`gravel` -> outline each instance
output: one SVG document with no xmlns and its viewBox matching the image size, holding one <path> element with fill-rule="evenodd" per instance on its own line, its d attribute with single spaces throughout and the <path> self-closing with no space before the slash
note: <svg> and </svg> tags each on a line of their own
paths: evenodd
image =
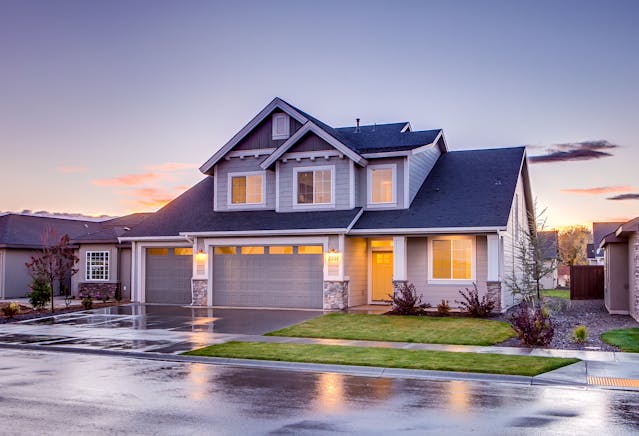
<svg viewBox="0 0 639 436">
<path fill-rule="evenodd" d="M 617 348 L 602 341 L 599 336 L 608 330 L 624 328 L 638 328 L 639 324 L 631 317 L 627 315 L 613 315 L 608 313 L 602 300 L 577 300 L 573 301 L 545 296 L 544 301 L 551 313 L 551 317 L 555 330 L 554 337 L 548 348 L 586 350 L 619 351 Z M 575 342 L 572 338 L 574 328 L 580 325 L 587 326 L 588 334 L 586 341 L 582 344 Z M 506 346 L 522 346 L 519 339 L 515 338 L 500 344 Z M 507 321 L 509 312 L 500 318 Z"/>
</svg>

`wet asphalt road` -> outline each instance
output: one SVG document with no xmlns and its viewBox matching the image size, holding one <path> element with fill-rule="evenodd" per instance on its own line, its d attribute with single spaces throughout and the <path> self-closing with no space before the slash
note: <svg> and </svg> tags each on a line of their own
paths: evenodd
<svg viewBox="0 0 639 436">
<path fill-rule="evenodd" d="M 174 435 L 206 434 L 235 435 L 268 434 L 446 434 L 606 434 L 631 434 L 639 432 L 639 394 L 634 392 L 573 389 L 451 381 L 445 382 L 382 379 L 331 374 L 246 369 L 200 364 L 151 361 L 118 357 L 0 349 L 0 434 L 63 434 L 67 435 L 116 434 L 151 434 Z"/>
</svg>

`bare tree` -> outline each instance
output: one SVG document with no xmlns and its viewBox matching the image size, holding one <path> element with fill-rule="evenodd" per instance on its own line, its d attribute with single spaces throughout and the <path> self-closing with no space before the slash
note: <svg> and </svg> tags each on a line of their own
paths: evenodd
<svg viewBox="0 0 639 436">
<path fill-rule="evenodd" d="M 79 269 L 75 266 L 80 259 L 74 254 L 74 250 L 70 243 L 70 237 L 66 234 L 60 237 L 52 227 L 48 226 L 41 237 L 43 248 L 40 254 L 35 256 L 31 256 L 30 261 L 25 264 L 33 278 L 39 278 L 45 281 L 49 284 L 51 291 L 51 311 L 54 312 L 54 286 L 56 281 L 61 281 L 68 277 L 77 273 Z"/>
<path fill-rule="evenodd" d="M 578 265 L 587 264 L 587 245 L 592 238 L 591 230 L 582 225 L 576 225 L 567 228 L 559 232 L 558 239 L 560 258 L 563 264 L 568 265 Z"/>
</svg>

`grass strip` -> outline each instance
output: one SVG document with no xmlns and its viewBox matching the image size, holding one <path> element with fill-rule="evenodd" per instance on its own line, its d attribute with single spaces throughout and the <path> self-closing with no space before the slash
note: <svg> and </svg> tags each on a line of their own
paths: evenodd
<svg viewBox="0 0 639 436">
<path fill-rule="evenodd" d="M 601 334 L 601 339 L 605 342 L 618 348 L 625 352 L 630 352 L 639 353 L 639 328 L 628 328 L 626 329 L 619 329 L 611 330 Z"/>
<path fill-rule="evenodd" d="M 266 334 L 270 336 L 281 336 L 382 341 L 464 345 L 494 345 L 516 336 L 509 324 L 505 322 L 491 320 L 472 318 L 416 316 L 396 316 L 378 315 L 333 313 L 325 315 L 279 330 Z"/>
<path fill-rule="evenodd" d="M 293 344 L 232 341 L 183 353 L 187 355 L 262 360 L 363 366 L 482 373 L 533 376 L 559 368 L 580 361 L 577 359 L 473 353 L 398 349 L 307 344 Z"/>
<path fill-rule="evenodd" d="M 570 291 L 568 290 L 557 289 L 554 289 L 550 290 L 543 290 L 541 291 L 541 295 L 545 297 L 550 297 L 559 298 L 563 299 L 570 300 Z"/>
</svg>

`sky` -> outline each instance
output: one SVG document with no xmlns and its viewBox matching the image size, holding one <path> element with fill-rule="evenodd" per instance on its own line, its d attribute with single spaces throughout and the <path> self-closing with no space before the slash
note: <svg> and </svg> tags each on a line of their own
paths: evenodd
<svg viewBox="0 0 639 436">
<path fill-rule="evenodd" d="M 410 121 L 414 130 L 443 128 L 450 150 L 528 145 L 533 195 L 552 226 L 623 220 L 639 216 L 639 3 L 635 1 L 320 1 L 116 1 L 66 1 L 0 0 L 0 187 L 0 211 L 41 210 L 95 215 L 153 211 L 204 177 L 196 169 L 277 95 L 334 127 L 352 125 L 358 116 L 363 124 Z"/>
</svg>

